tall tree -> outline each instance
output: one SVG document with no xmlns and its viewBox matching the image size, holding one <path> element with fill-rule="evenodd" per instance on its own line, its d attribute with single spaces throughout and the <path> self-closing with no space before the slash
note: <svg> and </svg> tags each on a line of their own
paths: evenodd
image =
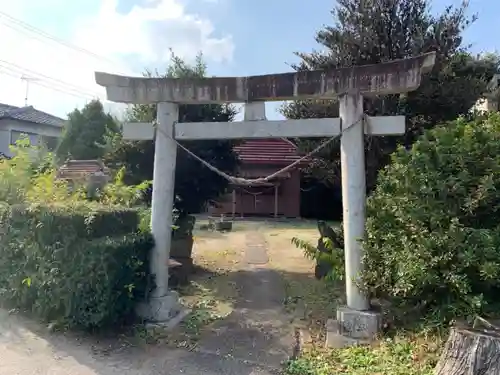
<svg viewBox="0 0 500 375">
<path fill-rule="evenodd" d="M 467 1 L 456 7 L 449 6 L 439 15 L 430 13 L 430 0 L 338 0 L 332 14 L 335 23 L 316 33 L 316 40 L 327 52 L 295 53 L 302 61 L 293 67 L 297 70 L 325 69 L 367 64 L 375 64 L 395 59 L 406 58 L 432 51 L 436 52 L 436 63 L 431 74 L 425 75 L 419 90 L 403 95 L 390 95 L 373 99 L 365 99 L 364 108 L 369 115 L 407 115 L 407 133 L 401 137 L 373 137 L 366 141 L 367 182 L 369 188 L 373 186 L 377 172 L 388 160 L 388 156 L 399 142 L 409 146 L 423 130 L 467 113 L 476 101 L 485 92 L 487 84 L 499 67 L 499 57 L 494 55 L 475 56 L 467 52 L 469 47 L 463 44 L 463 32 L 476 18 L 467 16 Z M 338 117 L 338 103 L 334 101 L 301 101 L 282 106 L 282 114 L 288 118 Z M 315 163 L 310 166 L 310 172 L 325 183 L 336 183 L 339 173 L 339 141 L 322 153 Z M 304 149 L 309 149 L 317 143 L 311 140 L 299 141 L 300 146 Z"/>
<path fill-rule="evenodd" d="M 197 213 L 208 200 L 216 198 L 225 191 L 228 185 L 228 181 L 207 168 L 198 161 L 179 148 L 177 156 L 175 183 L 175 208 L 182 214 Z M 135 184 L 153 178 L 154 141 L 124 141 L 113 153 L 108 156 L 107 160 L 117 166 L 126 166 L 125 182 Z M 227 173 L 233 173 L 237 166 L 237 158 L 233 151 L 234 142 L 205 140 L 184 142 L 185 147 L 217 168 Z M 205 105 L 179 105 L 179 122 L 228 122 L 233 120 L 236 113 L 235 109 L 229 105 L 209 104 Z M 182 78 L 206 76 L 206 65 L 201 54 L 197 58 L 194 65 L 188 64 L 172 53 L 171 62 L 164 75 L 157 72 L 146 72 L 145 76 Z M 129 111 L 126 117 L 128 122 L 153 122 L 156 118 L 156 105 L 134 105 Z"/>
<path fill-rule="evenodd" d="M 108 138 L 112 135 L 118 133 L 120 129 L 119 125 L 110 114 L 105 112 L 102 103 L 98 100 L 93 100 L 85 106 L 82 110 L 76 109 L 68 115 L 68 122 L 56 151 L 56 157 L 60 162 L 68 158 L 80 160 L 89 159 L 98 159 L 103 157 L 107 150 L 106 145 Z"/>
</svg>

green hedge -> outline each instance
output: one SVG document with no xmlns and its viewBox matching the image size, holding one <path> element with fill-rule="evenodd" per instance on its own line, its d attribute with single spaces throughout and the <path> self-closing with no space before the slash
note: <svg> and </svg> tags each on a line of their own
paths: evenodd
<svg viewBox="0 0 500 375">
<path fill-rule="evenodd" d="M 374 296 L 391 301 L 395 311 L 402 318 L 415 321 L 414 317 L 425 317 L 439 323 L 480 315 L 497 314 L 499 310 L 500 282 L 500 114 L 494 113 L 471 121 L 462 118 L 450 123 L 425 132 L 409 150 L 400 148 L 392 156 L 392 163 L 379 174 L 376 188 L 367 202 L 367 233 L 364 243 L 365 254 L 364 259 L 365 266 L 364 281 L 369 292 Z"/>
<path fill-rule="evenodd" d="M 120 235 L 135 232 L 139 226 L 140 218 L 137 210 L 129 208 L 78 204 L 73 206 L 61 205 L 41 206 L 29 207 L 18 205 L 11 207 L 11 224 L 16 227 L 23 228 L 27 220 L 33 220 L 37 221 L 36 230 L 38 240 L 47 245 L 59 242 L 68 242 L 74 239 L 92 239 L 112 235 Z"/>
<path fill-rule="evenodd" d="M 0 205 L 0 298 L 11 306 L 31 310 L 37 317 L 66 326 L 88 329 L 101 328 L 123 323 L 133 316 L 135 305 L 153 285 L 149 272 L 149 256 L 154 243 L 151 234 L 136 231 L 139 221 L 138 212 L 129 209 L 79 205 L 75 206 L 53 206 L 11 207 Z"/>
</svg>

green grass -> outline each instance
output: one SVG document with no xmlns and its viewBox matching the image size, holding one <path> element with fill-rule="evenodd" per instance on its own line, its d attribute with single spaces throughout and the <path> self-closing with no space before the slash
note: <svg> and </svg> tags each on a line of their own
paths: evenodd
<svg viewBox="0 0 500 375">
<path fill-rule="evenodd" d="M 285 278 L 285 284 L 286 298 L 284 302 L 286 310 L 295 317 L 293 324 L 297 326 L 304 325 L 308 328 L 310 342 L 305 343 L 304 352 L 300 358 L 287 364 L 285 374 L 290 375 L 372 375 L 431 375 L 436 364 L 442 347 L 442 336 L 433 333 L 429 330 L 424 331 L 420 326 L 410 331 L 395 333 L 391 332 L 392 337 L 383 337 L 371 346 L 361 346 L 330 350 L 322 348 L 325 338 L 324 328 L 327 318 L 335 318 L 337 305 L 343 305 L 343 285 L 335 286 L 330 283 L 317 280 L 312 276 L 306 277 L 295 274 Z"/>
<path fill-rule="evenodd" d="M 442 341 L 435 337 L 418 338 L 402 337 L 385 339 L 370 348 L 361 346 L 332 350 L 310 351 L 306 352 L 298 359 L 289 363 L 286 368 L 286 375 L 366 375 L 372 374 L 381 375 L 431 375 L 438 360 Z"/>
<path fill-rule="evenodd" d="M 307 325 L 310 341 L 305 346 L 303 354 L 297 359 L 288 363 L 285 370 L 286 375 L 372 375 L 431 375 L 438 360 L 442 345 L 443 332 L 434 334 L 435 330 L 424 330 L 425 326 L 419 326 L 407 331 L 391 332 L 391 337 L 383 337 L 371 346 L 361 346 L 330 350 L 322 348 L 325 338 L 325 323 L 328 318 L 334 318 L 338 305 L 344 304 L 344 286 L 316 280 L 312 274 L 292 273 L 284 273 L 286 298 L 284 302 L 286 310 L 294 316 L 294 325 Z"/>
</svg>

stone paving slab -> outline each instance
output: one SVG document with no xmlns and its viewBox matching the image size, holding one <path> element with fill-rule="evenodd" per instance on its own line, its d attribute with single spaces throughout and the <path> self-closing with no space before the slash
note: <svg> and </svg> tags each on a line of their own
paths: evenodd
<svg viewBox="0 0 500 375">
<path fill-rule="evenodd" d="M 245 251 L 244 260 L 248 265 L 263 265 L 268 263 L 269 259 L 267 252 L 267 244 L 265 238 L 263 234 L 257 231 L 253 231 L 246 234 L 245 239 L 246 247 Z"/>
</svg>

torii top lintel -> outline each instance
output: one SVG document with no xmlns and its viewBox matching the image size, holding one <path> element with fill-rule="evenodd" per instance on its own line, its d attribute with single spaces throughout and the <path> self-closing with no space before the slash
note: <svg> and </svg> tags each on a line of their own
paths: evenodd
<svg viewBox="0 0 500 375">
<path fill-rule="evenodd" d="M 106 87 L 108 99 L 115 102 L 139 104 L 148 104 L 162 102 L 173 102 L 181 104 L 233 103 L 264 101 L 279 101 L 305 99 L 332 98 L 345 93 L 359 93 L 366 96 L 409 92 L 419 88 L 422 74 L 432 69 L 435 61 L 435 53 L 431 52 L 411 58 L 391 61 L 378 64 L 326 70 L 307 71 L 244 77 L 218 77 L 193 79 L 129 77 L 109 74 L 100 72 L 95 72 L 96 82 L 100 85 Z"/>
</svg>

